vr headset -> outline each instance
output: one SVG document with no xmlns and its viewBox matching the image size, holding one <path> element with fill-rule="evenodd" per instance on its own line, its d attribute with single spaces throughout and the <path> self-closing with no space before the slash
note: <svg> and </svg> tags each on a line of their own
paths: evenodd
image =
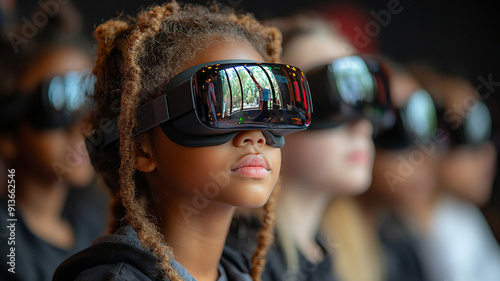
<svg viewBox="0 0 500 281">
<path fill-rule="evenodd" d="M 266 139 L 267 144 L 274 147 L 282 147 L 284 143 L 284 135 L 307 128 L 311 121 L 312 106 L 308 83 L 302 72 L 296 67 L 282 64 L 266 63 L 244 60 L 223 60 L 198 65 L 185 70 L 174 77 L 169 83 L 161 95 L 140 107 L 136 114 L 137 124 L 133 131 L 134 137 L 158 125 L 169 139 L 182 146 L 195 147 L 220 145 L 229 141 L 241 130 L 261 130 Z M 100 128 L 96 128 L 91 136 L 86 138 L 86 145 L 93 164 L 98 152 L 109 145 L 117 145 L 119 140 L 118 116 Z"/>
<path fill-rule="evenodd" d="M 405 105 L 396 111 L 394 126 L 382 131 L 373 139 L 376 146 L 386 149 L 404 149 L 416 145 L 415 141 L 433 137 L 436 132 L 438 123 L 436 108 L 434 103 L 429 93 L 422 89 L 415 91 Z"/>
<path fill-rule="evenodd" d="M 462 146 L 477 147 L 482 145 L 490 139 L 492 131 L 492 121 L 490 112 L 487 105 L 481 101 L 476 101 L 469 109 L 464 118 L 458 119 L 448 115 L 444 108 L 440 107 L 438 110 L 438 114 L 439 128 L 443 130 L 448 140 L 448 144 L 452 146 Z"/>
<path fill-rule="evenodd" d="M 95 81 L 95 77 L 85 72 L 71 71 L 61 75 L 54 76 L 44 80 L 32 93 L 18 93 L 9 95 L 1 102 L 0 111 L 0 128 L 3 130 L 8 130 L 15 127 L 20 120 L 25 120 L 31 124 L 34 128 L 41 130 L 60 128 L 68 128 L 78 120 L 85 111 L 86 107 L 85 99 L 85 95 L 93 90 Z"/>
<path fill-rule="evenodd" d="M 313 121 L 309 129 L 326 129 L 335 127 L 348 121 L 365 118 L 372 122 L 375 130 L 392 126 L 394 122 L 394 113 L 392 109 L 390 95 L 388 79 L 382 63 L 373 57 L 353 55 L 336 59 L 328 64 L 320 66 L 306 73 L 309 84 L 314 105 Z"/>
</svg>

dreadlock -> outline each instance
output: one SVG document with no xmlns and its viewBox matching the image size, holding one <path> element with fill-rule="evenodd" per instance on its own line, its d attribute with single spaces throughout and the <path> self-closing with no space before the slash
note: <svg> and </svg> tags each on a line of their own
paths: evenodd
<svg viewBox="0 0 500 281">
<path fill-rule="evenodd" d="M 96 109 L 93 115 L 92 126 L 96 127 L 115 117 L 117 111 L 121 111 L 118 122 L 120 137 L 120 146 L 111 146 L 101 152 L 95 162 L 96 169 L 101 175 L 111 191 L 112 197 L 111 207 L 113 218 L 110 224 L 109 232 L 115 232 L 123 223 L 134 228 L 143 246 L 151 250 L 158 260 L 158 267 L 166 277 L 172 280 L 182 280 L 170 264 L 172 253 L 171 247 L 165 244 L 163 238 L 154 222 L 149 218 L 144 200 L 148 193 L 148 185 L 143 174 L 135 169 L 135 149 L 140 142 L 148 139 L 148 132 L 138 137 L 133 137 L 132 131 L 136 124 L 135 115 L 138 107 L 159 96 L 172 77 L 184 69 L 197 53 L 217 41 L 243 40 L 253 46 L 267 62 L 278 62 L 281 49 L 281 34 L 276 28 L 261 25 L 251 14 L 236 14 L 231 10 L 216 6 L 206 7 L 190 4 L 180 4 L 174 1 L 162 5 L 149 8 L 142 12 L 136 17 L 112 19 L 102 24 L 95 30 L 94 35 L 98 42 L 97 58 L 93 73 L 97 78 L 94 93 L 91 97 Z M 264 207 L 263 226 L 258 236 L 258 245 L 252 260 L 251 278 L 258 281 L 265 264 L 265 255 L 268 246 L 272 243 L 274 222 L 274 195 Z"/>
</svg>

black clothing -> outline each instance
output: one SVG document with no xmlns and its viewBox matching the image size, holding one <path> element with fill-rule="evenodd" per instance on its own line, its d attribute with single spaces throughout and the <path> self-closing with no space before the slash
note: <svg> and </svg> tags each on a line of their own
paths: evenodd
<svg viewBox="0 0 500 281">
<path fill-rule="evenodd" d="M 123 281 L 133 280 L 144 281 L 161 280 L 161 272 L 156 266 L 156 257 L 148 250 L 142 247 L 135 231 L 129 226 L 119 229 L 116 234 L 104 235 L 95 240 L 92 246 L 70 257 L 59 266 L 55 272 L 53 281 L 69 281 L 73 280 L 82 281 L 106 281 L 104 280 Z M 217 281 L 251 281 L 248 261 L 239 254 L 225 246 L 219 266 L 219 277 Z M 179 263 L 174 260 L 171 265 L 185 281 L 196 281 Z"/>
<path fill-rule="evenodd" d="M 411 234 L 402 221 L 395 216 L 389 214 L 382 216 L 379 228 L 379 238 L 384 251 L 387 266 L 386 271 L 387 281 L 398 281 L 402 280 L 409 281 L 421 281 L 428 280 L 423 271 L 420 259 L 417 253 L 417 249 L 418 243 L 415 237 Z"/>
<path fill-rule="evenodd" d="M 20 210 L 15 206 L 15 217 L 9 217 L 7 197 L 0 200 L 0 280 L 5 281 L 48 281 L 52 279 L 53 272 L 62 261 L 71 255 L 89 246 L 94 239 L 105 231 L 108 205 L 107 198 L 93 188 L 71 188 L 68 194 L 62 216 L 71 226 L 74 234 L 74 245 L 69 249 L 62 249 L 43 240 L 30 231 L 25 223 Z M 12 267 L 8 264 L 11 260 L 15 262 L 14 273 L 7 271 Z M 11 247 L 15 249 L 15 259 L 6 256 L 11 254 Z M 6 227 L 12 223 L 15 225 L 15 231 L 12 232 Z M 15 235 L 15 240 L 8 240 L 11 235 Z M 8 221 L 8 219 L 17 219 L 17 221 Z M 15 241 L 15 245 L 11 242 Z"/>
<path fill-rule="evenodd" d="M 319 233 L 316 239 L 318 244 L 323 250 L 325 258 L 320 263 L 314 263 L 310 261 L 297 249 L 299 268 L 295 269 L 288 269 L 285 255 L 281 246 L 279 235 L 275 235 L 275 244 L 268 249 L 266 267 L 262 275 L 262 281 L 333 281 L 337 280 L 334 275 L 333 268 L 332 254 L 330 253 L 328 245 Z M 233 219 L 228 237 L 225 243 L 250 258 L 256 245 L 256 236 L 261 226 L 260 222 L 257 218 L 240 216 Z"/>
</svg>

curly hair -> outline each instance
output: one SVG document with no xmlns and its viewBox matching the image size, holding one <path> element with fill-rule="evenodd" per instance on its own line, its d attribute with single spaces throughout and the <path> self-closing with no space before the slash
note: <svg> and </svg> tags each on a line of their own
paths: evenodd
<svg viewBox="0 0 500 281">
<path fill-rule="evenodd" d="M 135 115 L 138 107 L 159 96 L 170 80 L 193 60 L 198 51 L 205 49 L 216 41 L 225 41 L 242 40 L 253 46 L 266 61 L 278 63 L 281 50 L 281 33 L 275 28 L 262 25 L 250 14 L 236 14 L 231 10 L 214 5 L 207 7 L 190 4 L 180 4 L 174 1 L 160 6 L 153 6 L 132 17 L 112 19 L 98 26 L 94 33 L 98 43 L 97 58 L 93 73 L 97 78 L 94 94 L 90 97 L 96 107 L 91 124 L 96 127 L 113 118 L 120 111 L 118 123 L 120 138 L 119 146 L 111 146 L 101 152 L 94 164 L 112 193 L 111 207 L 113 218 L 110 224 L 109 232 L 113 232 L 123 224 L 129 225 L 136 230 L 139 239 L 144 247 L 149 249 L 158 259 L 158 267 L 169 280 L 182 280 L 171 266 L 172 248 L 165 244 L 162 235 L 146 210 L 148 185 L 143 174 L 135 169 L 135 149 L 140 142 L 150 139 L 150 132 L 135 138 L 132 133 L 136 122 Z M 260 275 L 264 267 L 266 250 L 272 241 L 272 231 L 274 224 L 273 195 L 266 205 L 263 226 L 258 237 L 258 246 L 252 259 L 251 275 L 254 280 L 260 280 Z"/>
</svg>

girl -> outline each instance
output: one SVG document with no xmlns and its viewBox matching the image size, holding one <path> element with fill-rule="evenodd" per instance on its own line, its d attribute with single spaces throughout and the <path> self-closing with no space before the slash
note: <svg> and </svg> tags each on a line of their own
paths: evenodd
<svg viewBox="0 0 500 281">
<path fill-rule="evenodd" d="M 422 65 L 412 65 L 410 69 L 428 89 L 434 90 L 435 97 L 443 107 L 440 123 L 442 130 L 447 137 L 444 143 L 447 147 L 443 156 L 438 163 L 436 176 L 437 186 L 426 205 L 426 220 L 429 227 L 420 230 L 422 241 L 422 259 L 429 273 L 430 280 L 454 279 L 458 277 L 465 279 L 494 280 L 500 276 L 500 270 L 497 266 L 500 262 L 500 248 L 479 208 L 485 205 L 491 195 L 496 163 L 496 149 L 490 138 L 493 128 L 490 112 L 487 105 L 479 99 L 478 90 L 471 83 L 461 76 Z"/>
<path fill-rule="evenodd" d="M 265 61 L 278 62 L 281 36 L 275 28 L 262 26 L 251 15 L 239 15 L 214 7 L 210 8 L 173 2 L 145 10 L 136 17 L 125 20 L 110 20 L 99 26 L 94 33 L 98 41 L 98 57 L 94 70 L 97 80 L 93 100 L 96 105 L 92 126 L 97 129 L 87 142 L 94 165 L 109 186 L 114 200 L 112 204 L 113 218 L 109 235 L 98 238 L 93 246 L 63 263 L 54 276 L 54 280 L 249 280 L 259 280 L 273 222 L 272 199 L 268 202 L 250 275 L 246 261 L 223 245 L 235 207 L 259 207 L 267 202 L 277 180 L 281 164 L 279 147 L 283 144 L 283 134 L 307 127 L 310 119 L 308 90 L 303 74 L 295 67 L 275 64 L 255 63 Z M 274 97 L 269 100 L 259 100 L 265 93 Z M 121 111 L 118 118 L 114 112 L 119 105 Z M 266 102 L 266 111 L 261 109 L 262 102 Z"/>
<path fill-rule="evenodd" d="M 332 205 L 332 218 L 331 225 L 335 240 L 341 245 L 338 249 L 338 272 L 342 280 L 427 280 L 422 270 L 421 261 L 417 254 L 417 243 L 413 230 L 404 219 L 410 215 L 422 215 L 422 203 L 428 199 L 434 188 L 433 177 L 440 139 L 435 139 L 437 122 L 434 104 L 429 94 L 423 90 L 417 80 L 402 68 L 391 62 L 391 77 L 390 84 L 392 105 L 396 113 L 396 121 L 393 126 L 379 133 L 374 139 L 376 150 L 372 184 L 367 192 L 355 198 L 343 198 Z"/>
<path fill-rule="evenodd" d="M 69 27 L 80 25 L 69 3 L 63 7 L 27 44 L 23 44 L 19 53 L 15 54 L 11 44 L 1 52 L 2 82 L 0 109 L 0 157 L 8 169 L 14 171 L 6 194 L 0 199 L 1 237 L 0 242 L 1 280 L 16 280 L 47 281 L 51 279 L 55 269 L 64 259 L 88 246 L 92 240 L 104 232 L 107 197 L 96 189 L 93 169 L 87 155 L 82 134 L 82 115 L 85 109 L 82 102 L 85 97 L 84 89 L 79 87 L 80 79 L 90 68 L 92 62 L 88 46 L 82 40 L 78 30 Z M 8 219 L 15 219 L 15 240 L 7 240 L 10 236 Z M 8 213 L 8 206 L 14 202 L 13 211 Z M 6 256 L 14 254 L 14 260 Z"/>
<path fill-rule="evenodd" d="M 277 204 L 277 247 L 270 252 L 268 265 L 263 275 L 263 280 L 334 280 L 332 252 L 336 246 L 331 239 L 331 233 L 325 231 L 322 218 L 331 199 L 344 194 L 355 194 L 365 191 L 370 183 L 373 158 L 372 127 L 372 109 L 378 108 L 385 116 L 385 108 L 374 96 L 385 98 L 387 93 L 380 90 L 374 82 L 365 61 L 360 56 L 353 56 L 353 47 L 320 19 L 313 19 L 303 16 L 294 16 L 289 18 L 275 20 L 271 22 L 281 28 L 284 40 L 283 61 L 298 66 L 306 71 L 314 104 L 313 123 L 308 131 L 297 133 L 287 138 L 287 144 L 283 149 L 282 191 Z M 242 243 L 241 236 L 245 229 L 245 219 L 240 219 L 243 225 L 235 225 L 233 233 L 234 241 L 228 241 L 232 244 Z M 328 85 L 344 85 L 333 90 Z M 358 108 L 365 108 L 365 114 Z M 323 79 L 330 76 L 332 80 Z M 380 66 L 373 60 L 374 65 Z"/>
</svg>

